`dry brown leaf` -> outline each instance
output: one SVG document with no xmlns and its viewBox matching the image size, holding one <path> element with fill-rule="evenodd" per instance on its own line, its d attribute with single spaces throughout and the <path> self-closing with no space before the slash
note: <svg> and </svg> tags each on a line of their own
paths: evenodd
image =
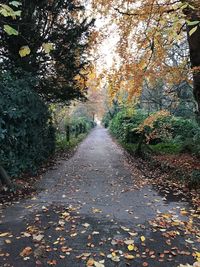
<svg viewBox="0 0 200 267">
<path fill-rule="evenodd" d="M 128 254 L 124 254 L 124 258 L 130 260 L 134 259 L 136 257 L 134 255 Z"/>
<path fill-rule="evenodd" d="M 24 248 L 22 252 L 21 251 L 20 256 L 25 257 L 29 256 L 32 252 L 32 248 L 31 247 L 28 247 Z"/>
<path fill-rule="evenodd" d="M 85 265 L 90 266 L 94 266 L 95 261 L 93 260 L 95 259 L 91 258 L 87 261 L 87 264 Z"/>
<path fill-rule="evenodd" d="M 57 265 L 57 261 L 55 260 L 51 260 L 47 261 L 47 264 L 52 266 L 53 265 Z"/>
</svg>

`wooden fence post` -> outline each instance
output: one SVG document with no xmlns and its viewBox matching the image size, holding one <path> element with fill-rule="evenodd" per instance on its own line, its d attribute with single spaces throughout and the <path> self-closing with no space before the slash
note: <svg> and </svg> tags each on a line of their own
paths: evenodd
<svg viewBox="0 0 200 267">
<path fill-rule="evenodd" d="M 68 143 L 70 140 L 70 126 L 68 124 L 66 127 L 66 139 Z"/>
<path fill-rule="evenodd" d="M 80 133 L 79 131 L 80 134 L 83 133 L 83 124 L 81 122 L 79 125 Z"/>
<path fill-rule="evenodd" d="M 76 125 L 75 136 L 77 138 L 79 134 L 79 127 L 80 126 Z"/>
</svg>

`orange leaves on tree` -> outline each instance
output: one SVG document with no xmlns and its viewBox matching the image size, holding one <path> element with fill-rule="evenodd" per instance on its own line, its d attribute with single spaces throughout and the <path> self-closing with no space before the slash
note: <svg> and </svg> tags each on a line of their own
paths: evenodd
<svg viewBox="0 0 200 267">
<path fill-rule="evenodd" d="M 192 76 L 189 71 L 188 60 L 188 50 L 177 61 L 172 58 L 176 52 L 174 48 L 186 43 L 187 37 L 184 30 L 186 19 L 184 12 L 185 8 L 193 8 L 195 11 L 198 10 L 199 5 L 197 0 L 191 1 L 191 7 L 180 2 L 170 0 L 158 1 L 150 0 L 138 1 L 130 0 L 132 1 L 122 0 L 123 1 L 109 0 L 105 1 L 99 0 L 92 0 L 92 6 L 96 13 L 108 17 L 108 22 L 106 21 L 102 28 L 99 28 L 99 34 L 94 35 L 97 39 L 93 48 L 93 52 L 97 51 L 106 38 L 111 39 L 109 34 L 113 26 L 115 29 L 117 44 L 113 44 L 112 50 L 114 51 L 115 59 L 114 64 L 104 72 L 108 86 L 108 96 L 111 100 L 120 97 L 121 94 L 128 95 L 127 100 L 129 101 L 140 96 L 142 89 L 144 80 L 151 84 L 157 80 L 162 79 L 165 84 L 170 87 L 175 84 L 179 84 L 183 81 L 191 82 Z M 187 46 L 183 49 L 187 50 Z"/>
<path fill-rule="evenodd" d="M 158 121 L 162 119 L 170 116 L 170 114 L 168 111 L 162 110 L 153 114 L 148 117 L 139 125 L 137 129 L 139 133 L 143 133 L 146 138 L 146 142 L 149 143 L 149 141 L 153 139 L 158 138 L 161 136 L 165 136 L 166 138 L 169 134 L 169 131 L 168 131 L 170 127 L 168 124 L 164 123 L 163 122 L 161 127 L 154 127 L 154 124 Z"/>
</svg>

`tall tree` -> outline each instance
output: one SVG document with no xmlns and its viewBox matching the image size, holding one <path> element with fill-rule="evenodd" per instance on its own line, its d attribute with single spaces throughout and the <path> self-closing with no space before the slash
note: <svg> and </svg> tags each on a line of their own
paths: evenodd
<svg viewBox="0 0 200 267">
<path fill-rule="evenodd" d="M 194 90 L 194 96 L 198 106 L 197 111 L 197 117 L 199 122 L 200 120 L 200 2 L 197 0 L 192 0 L 187 2 L 189 3 L 189 4 L 185 10 L 185 13 L 189 22 L 191 22 L 187 24 L 188 34 L 188 39 L 190 50 L 190 58 L 192 67 L 194 71 L 193 74 L 193 78 L 194 84 L 193 82 Z M 193 31 L 193 34 L 191 34 L 191 31 Z"/>
<path fill-rule="evenodd" d="M 35 89 L 38 93 L 50 101 L 69 101 L 75 98 L 82 99 L 84 96 L 86 88 L 79 88 L 77 84 L 76 77 L 82 69 L 88 65 L 85 55 L 88 42 L 89 29 L 93 22 L 86 19 L 84 13 L 84 6 L 76 5 L 74 0 L 35 0 L 31 1 L 27 0 L 23 0 L 20 7 L 22 16 L 16 18 L 14 21 L 12 17 L 3 17 L 0 22 L 1 29 L 0 32 L 0 52 L 2 69 L 10 70 L 20 76 L 19 69 L 31 73 L 38 78 L 38 83 Z M 9 34 L 4 30 L 6 25 L 10 25 L 17 30 L 18 34 Z M 6 0 L 0 2 L 7 4 Z M 17 10 L 19 7 L 12 7 Z"/>
<path fill-rule="evenodd" d="M 180 0 L 146 0 L 142 1 L 128 0 L 107 0 L 106 2 L 102 0 L 92 0 L 94 8 L 99 12 L 107 16 L 110 21 L 105 25 L 109 25 L 99 39 L 100 45 L 103 38 L 106 38 L 108 30 L 113 28 L 110 24 L 115 25 L 115 34 L 119 35 L 120 39 L 117 45 L 117 51 L 120 58 L 120 63 L 124 70 L 123 72 L 118 72 L 121 77 L 126 80 L 132 76 L 132 85 L 133 90 L 129 90 L 129 94 L 137 94 L 143 85 L 143 80 L 147 79 L 153 84 L 155 80 L 162 78 L 170 85 L 181 83 L 186 77 L 191 84 L 193 79 L 194 91 L 194 95 L 197 102 L 197 114 L 200 115 L 200 74 L 199 70 L 200 66 L 200 51 L 199 47 L 200 35 L 200 4 L 199 0 L 190 0 L 186 1 Z M 178 44 L 181 52 L 182 44 L 187 39 L 190 47 L 189 52 L 192 72 L 188 67 L 188 62 L 187 58 L 183 58 L 182 62 L 178 66 L 174 66 L 168 56 L 168 52 L 173 48 L 174 44 Z M 118 71 L 118 65 L 116 69 Z"/>
<path fill-rule="evenodd" d="M 85 56 L 88 44 L 88 38 L 93 20 L 87 20 L 84 13 L 84 7 L 77 4 L 77 1 L 69 0 L 26 0 L 12 1 L 2 0 L 0 4 L 0 63 L 3 74 L 6 71 L 19 80 L 24 78 L 26 73 L 34 78 L 36 82 L 33 87 L 35 91 L 47 101 L 62 101 L 69 102 L 74 99 L 85 99 L 86 87 L 80 86 L 76 79 L 79 74 L 83 76 L 82 71 L 89 64 Z M 12 185 L 8 176 L 2 166 L 0 166 L 0 180 L 10 186 Z M 3 85 L 0 90 L 0 93 L 4 93 Z M 23 142 L 29 146 L 27 139 Z M 17 152 L 20 152 L 20 145 Z M 12 102 L 11 106 L 16 105 Z M 5 131 L 4 126 L 1 130 Z"/>
</svg>

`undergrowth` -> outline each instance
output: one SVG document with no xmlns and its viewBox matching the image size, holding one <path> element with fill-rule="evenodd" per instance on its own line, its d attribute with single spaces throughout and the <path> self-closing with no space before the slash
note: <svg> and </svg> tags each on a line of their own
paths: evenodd
<svg viewBox="0 0 200 267">
<path fill-rule="evenodd" d="M 87 135 L 89 133 L 84 133 L 82 134 L 81 134 L 77 137 L 72 137 L 69 142 L 66 140 L 65 135 L 58 135 L 56 139 L 56 151 L 66 151 L 70 150 L 74 148 L 81 142 L 82 142 Z"/>
</svg>

